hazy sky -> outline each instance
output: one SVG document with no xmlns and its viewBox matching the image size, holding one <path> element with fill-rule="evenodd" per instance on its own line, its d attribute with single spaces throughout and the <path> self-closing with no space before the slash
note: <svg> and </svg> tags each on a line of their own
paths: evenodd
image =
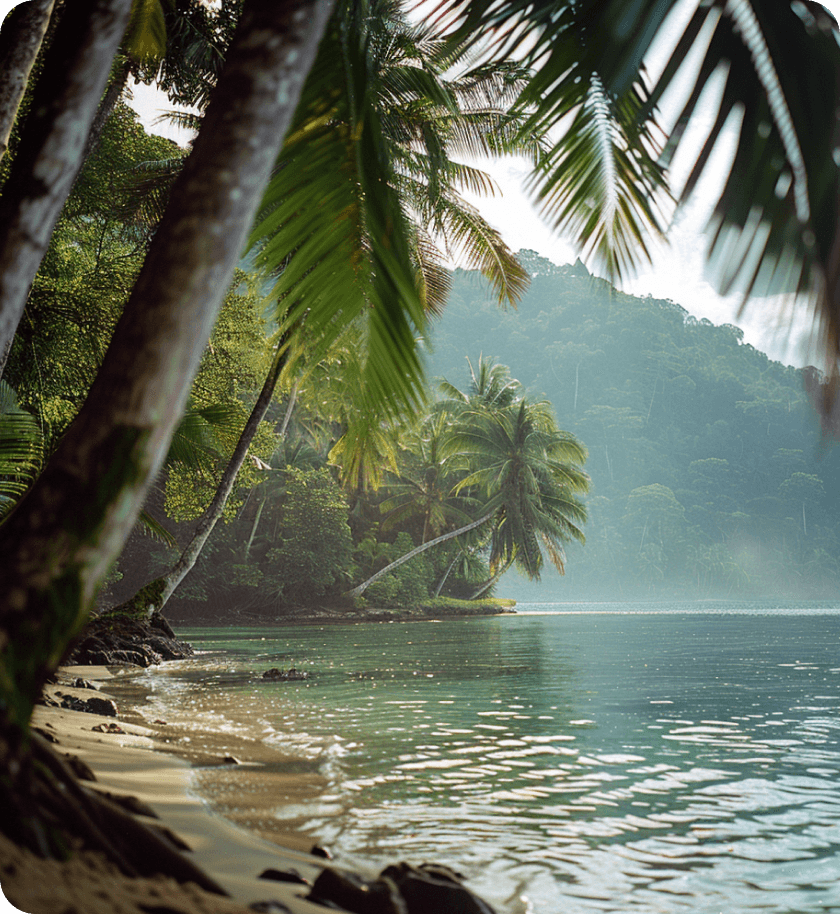
<svg viewBox="0 0 840 914">
<path fill-rule="evenodd" d="M 805 352 L 809 323 L 806 315 L 797 315 L 790 333 L 789 303 L 756 298 L 749 303 L 744 314 L 739 317 L 740 295 L 719 296 L 706 276 L 704 256 L 707 244 L 703 231 L 719 187 L 728 172 L 737 124 L 733 124 L 711 159 L 693 200 L 678 216 L 668 235 L 668 245 L 657 248 L 652 265 L 643 267 L 636 277 L 623 283 L 623 291 L 673 300 L 696 316 L 707 318 L 715 323 L 736 323 L 744 329 L 746 340 L 775 358 L 795 364 L 805 364 L 811 360 Z M 529 169 L 525 161 L 507 160 L 484 165 L 498 183 L 503 195 L 474 201 L 488 221 L 498 229 L 513 250 L 528 248 L 559 264 L 574 262 L 577 252 L 569 241 L 553 233 L 541 219 L 525 191 Z M 170 128 L 152 122 L 169 105 L 166 98 L 145 85 L 133 86 L 134 104 L 146 126 L 184 143 L 187 134 L 173 134 Z M 654 78 L 666 58 L 669 43 L 695 7 L 694 0 L 681 0 L 672 13 L 670 31 L 666 29 L 647 63 Z M 704 130 L 712 121 L 718 104 L 714 89 L 706 94 L 693 139 L 687 136 L 682 146 L 689 155 L 702 141 Z M 685 78 L 663 102 L 662 121 L 673 119 L 690 82 L 692 63 L 687 60 Z M 672 186 L 678 189 L 687 171 L 687 156 L 672 163 Z"/>
</svg>

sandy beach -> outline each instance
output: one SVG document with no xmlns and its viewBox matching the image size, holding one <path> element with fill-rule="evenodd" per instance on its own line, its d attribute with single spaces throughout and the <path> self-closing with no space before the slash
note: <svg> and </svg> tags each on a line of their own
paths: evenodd
<svg viewBox="0 0 840 914">
<path fill-rule="evenodd" d="M 270 830 L 273 841 L 283 841 L 284 848 L 241 828 L 216 813 L 191 792 L 194 764 L 217 768 L 211 781 L 221 795 L 226 777 L 235 778 L 253 792 L 256 821 L 248 824 L 259 832 L 259 795 L 265 803 L 305 796 L 318 788 L 316 775 L 305 772 L 284 772 L 280 754 L 234 743 L 209 732 L 204 740 L 181 744 L 176 731 L 161 721 L 149 726 L 127 699 L 131 694 L 130 677 L 123 683 L 104 667 L 79 667 L 60 670 L 59 681 L 47 689 L 47 696 L 117 697 L 118 718 L 53 707 L 38 706 L 32 723 L 64 755 L 77 757 L 94 771 L 96 782 L 84 782 L 89 788 L 120 796 L 132 796 L 149 806 L 159 819 L 139 818 L 166 826 L 189 848 L 188 856 L 223 888 L 228 898 L 165 877 L 127 878 L 97 852 L 79 852 L 66 863 L 43 860 L 0 837 L 0 885 L 6 898 L 17 908 L 30 914 L 65 914 L 73 910 L 89 914 L 146 914 L 150 911 L 207 914 L 241 914 L 257 903 L 258 910 L 313 914 L 325 909 L 306 900 L 308 886 L 258 878 L 265 870 L 294 871 L 312 884 L 325 862 L 305 852 L 307 839 L 290 828 L 281 834 Z M 93 682 L 99 690 L 75 689 L 71 684 L 78 676 Z M 248 777 L 249 770 L 261 770 L 261 777 Z M 115 726 L 123 732 L 109 732 Z M 238 760 L 225 762 L 229 755 Z"/>
</svg>

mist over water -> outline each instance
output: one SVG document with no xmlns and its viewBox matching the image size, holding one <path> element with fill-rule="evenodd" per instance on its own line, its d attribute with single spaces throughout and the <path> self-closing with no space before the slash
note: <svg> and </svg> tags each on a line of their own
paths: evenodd
<svg viewBox="0 0 840 914">
<path fill-rule="evenodd" d="M 312 839 L 329 847 L 339 864 L 377 866 L 399 859 L 446 862 L 468 876 L 470 886 L 502 912 L 806 912 L 840 910 L 840 783 L 840 604 L 709 604 L 552 604 L 520 606 L 520 614 L 461 622 L 186 631 L 200 657 L 144 674 L 153 690 L 147 713 L 201 729 L 222 727 L 284 749 L 315 767 L 326 778 L 327 790 L 306 808 L 279 805 L 271 811 L 279 824 L 305 815 Z M 257 683 L 262 669 L 292 664 L 311 673 L 306 683 Z"/>
</svg>

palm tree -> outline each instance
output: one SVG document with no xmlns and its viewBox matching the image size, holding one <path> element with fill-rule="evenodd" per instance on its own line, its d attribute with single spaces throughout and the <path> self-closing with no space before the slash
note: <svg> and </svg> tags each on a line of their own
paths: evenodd
<svg viewBox="0 0 840 914">
<path fill-rule="evenodd" d="M 535 150 L 534 139 L 516 140 L 520 120 L 504 111 L 524 81 L 518 67 L 483 67 L 452 81 L 444 75 L 443 41 L 426 26 L 410 26 L 394 0 L 371 0 L 338 10 L 322 46 L 291 133 L 265 195 L 264 216 L 251 237 L 263 266 L 283 264 L 274 292 L 279 302 L 280 339 L 269 374 L 215 493 L 176 564 L 162 579 L 148 614 L 160 611 L 193 566 L 223 511 L 256 430 L 265 415 L 294 346 L 325 353 L 349 327 L 367 358 L 346 361 L 360 369 L 353 383 L 347 430 L 330 455 L 343 466 L 345 478 L 360 487 L 379 484 L 384 464 L 396 469 L 391 431 L 380 422 L 382 411 L 398 420 L 401 411 L 415 409 L 422 398 L 422 369 L 412 343 L 425 326 L 427 312 L 443 306 L 449 288 L 436 241 L 464 252 L 490 278 L 500 299 L 515 303 L 527 284 L 527 275 L 500 236 L 460 195 L 459 188 L 489 190 L 492 182 L 477 169 L 452 160 L 453 154 Z M 403 211 L 401 268 L 368 235 L 383 223 L 377 210 L 383 191 Z M 317 301 L 338 294 L 340 282 L 343 291 L 341 319 L 318 324 Z M 391 366 L 388 347 L 396 335 L 411 362 L 407 380 Z M 371 150 L 364 147 L 372 130 L 380 139 L 375 151 L 382 173 L 368 172 Z M 385 305 L 387 299 L 413 301 L 410 321 Z M 368 123 L 360 132 L 358 101 L 362 78 Z M 408 265 L 417 275 L 408 289 L 399 271 Z M 344 60 L 346 69 L 335 72 L 335 54 Z M 345 218 L 334 219 L 338 208 Z"/>
<path fill-rule="evenodd" d="M 508 367 L 480 355 L 477 368 L 473 368 L 472 362 L 467 358 L 470 374 L 470 382 L 467 391 L 462 391 L 445 379 L 440 382 L 439 389 L 447 397 L 443 408 L 457 415 L 468 409 L 502 410 L 512 405 L 523 394 L 520 382 L 510 377 L 510 372 Z"/>
<path fill-rule="evenodd" d="M 437 408 L 410 435 L 406 451 L 401 457 L 402 471 L 387 485 L 388 495 L 379 506 L 384 515 L 382 526 L 383 532 L 416 519 L 422 521 L 421 544 L 426 543 L 430 537 L 438 536 L 448 527 L 470 523 L 474 518 L 470 513 L 471 503 L 467 496 L 454 493 L 459 477 L 452 472 L 452 464 L 442 458 L 452 419 L 443 409 Z"/>
<path fill-rule="evenodd" d="M 564 544 L 571 540 L 585 541 L 581 526 L 587 514 L 578 496 L 588 491 L 589 477 L 580 469 L 587 456 L 585 448 L 571 434 L 559 430 L 547 401 L 530 403 L 523 397 L 503 407 L 468 406 L 460 414 L 443 447 L 444 460 L 463 474 L 452 490 L 453 496 L 467 491 L 478 506 L 479 518 L 425 542 L 384 568 L 349 592 L 350 597 L 361 596 L 370 584 L 421 552 L 487 524 L 490 531 L 490 567 L 494 577 L 477 592 L 477 596 L 514 562 L 531 578 L 539 579 L 544 553 L 562 574 L 565 564 Z"/>
<path fill-rule="evenodd" d="M 470 409 L 463 414 L 449 441 L 450 451 L 470 470 L 455 490 L 472 487 L 486 495 L 485 508 L 493 511 L 495 518 L 490 548 L 490 566 L 493 573 L 514 563 L 529 577 L 538 579 L 544 562 L 543 551 L 561 574 L 565 566 L 564 544 L 573 539 L 584 543 L 584 536 L 580 526 L 586 519 L 586 511 L 578 496 L 588 491 L 589 477 L 580 469 L 587 456 L 586 448 L 572 435 L 557 428 L 549 403 L 545 401 L 530 402 L 523 398 L 502 409 Z"/>
</svg>

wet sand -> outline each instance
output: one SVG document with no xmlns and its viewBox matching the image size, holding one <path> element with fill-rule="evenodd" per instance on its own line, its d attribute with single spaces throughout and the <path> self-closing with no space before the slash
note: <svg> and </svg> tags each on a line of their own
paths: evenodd
<svg viewBox="0 0 840 914">
<path fill-rule="evenodd" d="M 42 860 L 0 837 L 0 886 L 9 902 L 30 914 L 63 914 L 74 909 L 89 914 L 146 914 L 151 908 L 187 914 L 245 914 L 253 903 L 273 900 L 285 905 L 294 914 L 315 914 L 325 909 L 306 901 L 307 887 L 258 879 L 264 869 L 295 870 L 312 883 L 325 862 L 305 852 L 312 842 L 285 820 L 280 831 L 269 813 L 278 804 L 294 804 L 318 794 L 323 786 L 318 775 L 271 748 L 224 734 L 191 731 L 189 744 L 181 741 L 179 731 L 162 721 L 150 723 L 133 707 L 131 678 L 115 677 L 105 667 L 64 668 L 57 684 L 49 687 L 48 694 L 109 697 L 109 685 L 120 710 L 117 718 L 52 707 L 37 707 L 32 725 L 56 739 L 55 750 L 77 756 L 91 767 L 98 780 L 85 786 L 115 794 L 130 794 L 149 804 L 163 823 L 188 844 L 190 858 L 224 888 L 231 898 L 212 895 L 189 884 L 183 887 L 170 878 L 133 879 L 123 876 L 98 853 L 79 853 L 66 863 Z M 217 810 L 226 811 L 225 796 L 248 794 L 248 832 L 218 814 L 194 794 L 195 778 L 203 779 L 200 787 Z M 94 682 L 101 690 L 73 689 L 69 684 L 78 676 Z M 117 723 L 124 733 L 96 732 L 92 727 Z"/>
</svg>

